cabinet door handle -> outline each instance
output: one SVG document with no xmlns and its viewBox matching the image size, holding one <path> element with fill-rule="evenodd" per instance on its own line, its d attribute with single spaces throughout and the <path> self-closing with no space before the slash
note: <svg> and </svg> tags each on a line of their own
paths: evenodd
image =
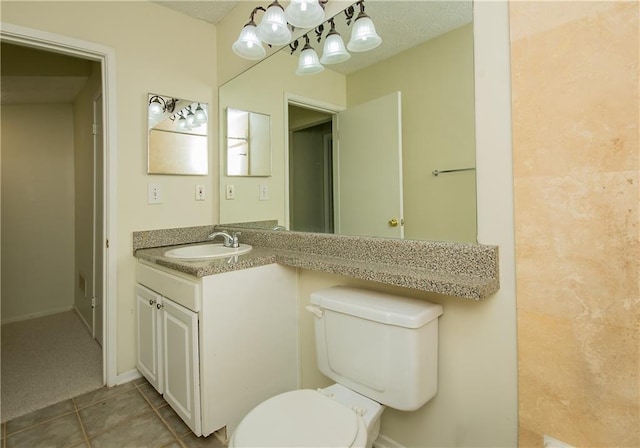
<svg viewBox="0 0 640 448">
<path fill-rule="evenodd" d="M 156 303 L 155 300 L 151 299 L 149 301 L 149 305 L 152 306 Z"/>
<path fill-rule="evenodd" d="M 158 303 L 157 302 L 156 306 L 158 310 L 159 310 L 164 307 L 164 304 Z"/>
</svg>

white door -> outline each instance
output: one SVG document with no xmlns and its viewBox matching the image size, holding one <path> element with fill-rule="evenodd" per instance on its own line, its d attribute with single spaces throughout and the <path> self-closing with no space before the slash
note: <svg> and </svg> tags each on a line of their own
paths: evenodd
<svg viewBox="0 0 640 448">
<path fill-rule="evenodd" d="M 149 289 L 137 284 L 136 289 L 137 342 L 137 368 L 149 382 L 159 393 L 163 393 L 162 357 L 162 351 L 159 347 L 159 343 L 162 341 L 161 314 L 158 305 L 162 303 L 160 295 Z"/>
<path fill-rule="evenodd" d="M 105 240 L 104 225 L 104 162 L 103 139 L 103 109 L 102 96 L 100 93 L 94 101 L 94 222 L 94 233 L 93 237 L 94 245 L 94 288 L 93 335 L 100 345 L 103 346 L 104 326 L 104 280 L 105 276 L 104 261 Z"/>
<path fill-rule="evenodd" d="M 352 235 L 403 238 L 402 159 L 401 118 L 401 96 L 399 91 L 390 94 L 350 108 L 338 114 L 338 130 L 339 140 L 337 152 L 338 159 L 334 199 L 336 208 L 336 233 Z"/>
<path fill-rule="evenodd" d="M 198 333 L 198 314 L 163 297 L 162 311 L 164 351 L 163 355 L 164 367 L 164 398 L 197 436 L 201 436 L 200 395 L 199 354 Z"/>
</svg>

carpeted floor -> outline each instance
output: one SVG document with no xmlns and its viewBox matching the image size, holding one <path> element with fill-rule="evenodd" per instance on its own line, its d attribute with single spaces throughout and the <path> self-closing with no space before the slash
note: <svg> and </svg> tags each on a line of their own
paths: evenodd
<svg viewBox="0 0 640 448">
<path fill-rule="evenodd" d="M 1 332 L 1 362 L 0 421 L 4 422 L 42 408 L 96 389 L 102 386 L 102 348 L 91 336 L 87 328 L 74 311 L 70 311 L 30 320 L 2 325 Z"/>
</svg>

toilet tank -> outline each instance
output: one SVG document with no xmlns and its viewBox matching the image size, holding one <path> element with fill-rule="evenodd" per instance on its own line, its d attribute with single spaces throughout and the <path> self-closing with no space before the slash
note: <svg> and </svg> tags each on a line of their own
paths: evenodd
<svg viewBox="0 0 640 448">
<path fill-rule="evenodd" d="M 315 334 L 318 366 L 322 373 L 337 382 L 380 403 L 399 410 L 410 411 L 420 408 L 437 393 L 438 353 L 438 317 L 443 314 L 442 306 L 421 300 L 350 287 L 337 286 L 312 293 L 310 310 L 315 314 Z"/>
</svg>

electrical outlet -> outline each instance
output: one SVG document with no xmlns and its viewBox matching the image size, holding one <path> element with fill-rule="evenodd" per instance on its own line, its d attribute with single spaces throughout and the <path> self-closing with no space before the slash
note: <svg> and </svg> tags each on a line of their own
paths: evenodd
<svg viewBox="0 0 640 448">
<path fill-rule="evenodd" d="M 196 185 L 195 188 L 195 200 L 198 201 L 204 201 L 205 199 L 205 189 L 203 185 Z"/>
<path fill-rule="evenodd" d="M 259 200 L 261 201 L 265 201 L 269 199 L 269 193 L 268 186 L 263 184 L 260 184 L 259 187 Z"/>
<path fill-rule="evenodd" d="M 227 200 L 231 200 L 235 199 L 235 189 L 233 185 L 226 185 L 225 192 L 225 196 Z"/>
<path fill-rule="evenodd" d="M 161 188 L 159 184 L 150 184 L 152 183 L 148 184 L 148 204 L 161 204 L 162 202 L 162 195 Z"/>
</svg>

